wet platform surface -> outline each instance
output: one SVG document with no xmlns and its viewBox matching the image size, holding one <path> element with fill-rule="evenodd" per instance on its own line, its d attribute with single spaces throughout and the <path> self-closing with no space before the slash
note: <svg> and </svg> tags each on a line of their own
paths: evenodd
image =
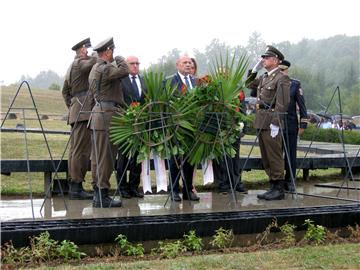
<svg viewBox="0 0 360 270">
<path fill-rule="evenodd" d="M 275 201 L 270 201 L 258 200 L 256 195 L 265 192 L 265 190 L 249 190 L 249 194 L 244 194 L 236 193 L 237 202 L 234 201 L 233 194 L 229 193 L 225 195 L 214 192 L 208 192 L 198 193 L 200 200 L 199 202 L 188 202 L 190 201 L 175 202 L 167 201 L 168 195 L 147 195 L 142 199 L 123 199 L 123 207 L 107 209 L 93 208 L 91 200 L 80 201 L 78 200 L 68 200 L 65 196 L 66 208 L 63 197 L 54 197 L 46 200 L 37 198 L 33 200 L 35 220 L 55 220 L 78 219 L 109 218 L 119 217 L 150 216 L 197 213 L 207 213 L 262 210 L 297 208 L 321 206 L 356 204 L 360 204 L 360 181 L 340 181 L 338 182 L 317 183 L 321 185 L 325 183 L 325 187 L 317 186 L 314 184 L 306 184 L 297 188 L 298 195 L 287 194 L 285 200 Z M 1 198 L 0 217 L 0 221 L 20 221 L 33 220 L 33 217 L 30 199 L 19 199 L 4 196 Z M 318 195 L 322 196 L 339 197 L 336 199 L 313 197 Z M 40 213 L 40 208 L 44 202 L 44 207 Z M 345 188 L 339 189 L 342 185 Z M 301 194 L 308 194 L 309 196 Z"/>
</svg>

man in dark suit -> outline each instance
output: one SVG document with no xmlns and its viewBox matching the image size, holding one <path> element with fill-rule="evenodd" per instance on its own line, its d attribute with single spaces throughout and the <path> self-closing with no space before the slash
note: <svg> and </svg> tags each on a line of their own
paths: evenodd
<svg viewBox="0 0 360 270">
<path fill-rule="evenodd" d="M 182 160 L 183 164 L 181 168 L 181 159 L 177 156 L 173 156 L 170 160 L 170 181 L 172 182 L 171 199 L 174 201 L 181 201 L 181 197 L 179 195 L 180 190 L 179 185 L 179 180 L 180 176 L 183 177 L 183 187 L 182 191 L 184 200 L 198 201 L 199 197 L 192 191 L 193 187 L 193 177 L 194 167 L 186 160 Z M 177 72 L 171 76 L 166 79 L 170 81 L 170 87 L 177 87 L 179 93 L 185 93 L 195 87 L 195 82 L 194 77 L 190 76 L 192 63 L 190 56 L 183 55 L 185 56 L 180 56 L 176 63 Z M 182 169 L 183 175 L 180 175 L 180 169 Z"/>
<path fill-rule="evenodd" d="M 119 186 L 120 191 L 123 198 L 130 198 L 132 197 L 143 198 L 143 194 L 137 191 L 140 183 L 141 167 L 141 163 L 137 163 L 137 152 L 129 161 L 128 158 L 119 151 L 118 153 L 117 170 L 117 179 Z M 138 58 L 135 56 L 129 56 L 126 61 L 129 67 L 130 72 L 128 76 L 121 80 L 125 104 L 129 106 L 134 102 L 136 102 L 140 104 L 144 104 L 145 100 L 146 86 L 143 77 L 139 73 L 139 67 L 140 63 Z M 129 170 L 129 181 L 127 181 L 127 177 L 126 170 Z M 121 179 L 122 175 L 124 177 Z"/>
</svg>

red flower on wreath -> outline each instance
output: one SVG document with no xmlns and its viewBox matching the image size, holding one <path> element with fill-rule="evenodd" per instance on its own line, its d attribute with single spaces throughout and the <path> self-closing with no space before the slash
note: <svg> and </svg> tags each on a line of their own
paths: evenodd
<svg viewBox="0 0 360 270">
<path fill-rule="evenodd" d="M 137 107 L 141 104 L 139 102 L 133 101 L 130 105 L 130 107 L 135 108 L 133 107 Z"/>
<path fill-rule="evenodd" d="M 204 75 L 204 76 L 197 78 L 196 84 L 202 86 L 207 86 L 211 81 L 211 77 L 208 75 Z"/>
<path fill-rule="evenodd" d="M 245 95 L 243 90 L 240 90 L 239 96 L 238 97 L 241 103 L 245 98 Z"/>
<path fill-rule="evenodd" d="M 186 91 L 187 93 L 187 88 L 185 84 L 182 84 L 181 91 L 181 92 L 183 95 Z"/>
</svg>

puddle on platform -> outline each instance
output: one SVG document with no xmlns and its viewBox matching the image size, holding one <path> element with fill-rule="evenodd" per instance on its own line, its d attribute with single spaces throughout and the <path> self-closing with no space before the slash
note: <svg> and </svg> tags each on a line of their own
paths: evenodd
<svg viewBox="0 0 360 270">
<path fill-rule="evenodd" d="M 44 203 L 44 199 L 33 199 L 34 216 L 36 220 L 53 219 L 80 219 L 95 218 L 118 217 L 163 215 L 191 213 L 203 213 L 237 211 L 243 211 L 269 209 L 281 208 L 304 207 L 320 206 L 342 204 L 348 204 L 352 202 L 338 199 L 321 198 L 302 195 L 297 196 L 288 194 L 285 200 L 277 201 L 270 201 L 258 200 L 256 195 L 265 192 L 265 190 L 250 190 L 247 195 L 236 193 L 236 199 L 237 203 L 235 203 L 232 192 L 226 195 L 213 192 L 209 192 L 199 193 L 200 201 L 196 202 L 183 201 L 179 203 L 175 202 L 167 201 L 167 195 L 147 195 L 142 199 L 123 199 L 123 207 L 107 209 L 93 208 L 91 200 L 70 200 L 59 197 L 48 199 Z M 314 186 L 314 184 L 305 183 L 296 190 L 300 193 L 343 198 L 350 200 L 359 200 L 360 196 L 360 182 L 353 182 L 343 183 L 343 180 L 338 182 L 322 183 L 331 186 L 355 187 L 354 190 Z M 30 199 L 22 199 L 6 196 L 2 196 L 0 210 L 0 221 L 32 220 L 33 217 L 31 203 Z M 45 204 L 40 213 L 40 209 L 43 203 Z"/>
</svg>

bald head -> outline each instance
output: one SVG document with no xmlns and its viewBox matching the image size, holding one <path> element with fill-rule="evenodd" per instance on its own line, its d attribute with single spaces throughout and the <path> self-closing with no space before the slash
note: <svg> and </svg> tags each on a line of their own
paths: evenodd
<svg viewBox="0 0 360 270">
<path fill-rule="evenodd" d="M 135 56 L 128 56 L 126 60 L 128 64 L 130 72 L 128 73 L 133 76 L 138 75 L 139 71 L 139 67 L 140 63 L 138 58 Z"/>
<path fill-rule="evenodd" d="M 179 73 L 186 75 L 190 74 L 191 70 L 192 62 L 190 57 L 186 55 L 183 55 L 179 57 L 176 62 L 176 67 Z"/>
</svg>

